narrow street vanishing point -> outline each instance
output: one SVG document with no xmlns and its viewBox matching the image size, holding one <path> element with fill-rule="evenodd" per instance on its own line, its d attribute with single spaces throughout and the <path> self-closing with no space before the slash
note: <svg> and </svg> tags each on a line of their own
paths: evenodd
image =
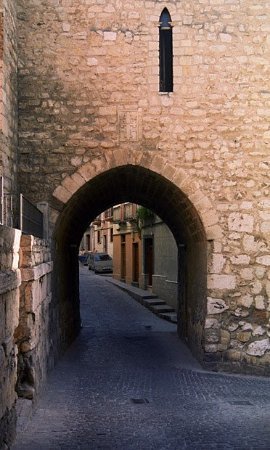
<svg viewBox="0 0 270 450">
<path fill-rule="evenodd" d="M 18 435 L 13 450 L 34 450 L 117 449 L 121 450 L 176 449 L 202 450 L 217 449 L 270 449 L 270 380 L 266 378 L 211 373 L 204 371 L 177 337 L 175 325 L 160 319 L 109 282 L 107 277 L 95 275 L 84 267 L 80 267 L 81 287 L 82 332 L 50 375 L 43 395 L 32 419 Z"/>
</svg>

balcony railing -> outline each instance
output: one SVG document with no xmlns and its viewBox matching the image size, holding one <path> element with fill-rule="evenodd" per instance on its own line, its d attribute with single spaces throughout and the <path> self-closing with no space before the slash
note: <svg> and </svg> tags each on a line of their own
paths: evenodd
<svg viewBox="0 0 270 450">
<path fill-rule="evenodd" d="M 132 222 L 137 220 L 137 214 L 136 216 L 137 209 L 137 205 L 132 203 L 126 203 L 117 206 L 113 208 L 113 220 L 115 223 Z"/>
<path fill-rule="evenodd" d="M 128 204 L 124 204 L 124 220 L 128 221 L 132 221 L 136 220 L 136 217 L 137 205 L 132 203 L 126 203 Z"/>
<path fill-rule="evenodd" d="M 100 226 L 101 224 L 101 215 L 100 215 L 96 217 L 92 223 L 95 225 Z"/>
<path fill-rule="evenodd" d="M 118 206 L 113 208 L 113 222 L 118 223 L 122 222 L 124 220 L 123 215 L 123 210 L 122 205 L 120 205 Z"/>
<path fill-rule="evenodd" d="M 113 208 L 111 208 L 107 209 L 104 213 L 104 217 L 106 221 L 112 220 L 113 218 Z"/>
</svg>

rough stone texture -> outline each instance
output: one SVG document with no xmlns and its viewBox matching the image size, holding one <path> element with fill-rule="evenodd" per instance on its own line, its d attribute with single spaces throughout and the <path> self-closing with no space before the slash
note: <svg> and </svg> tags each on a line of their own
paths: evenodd
<svg viewBox="0 0 270 450">
<path fill-rule="evenodd" d="M 19 248 L 21 232 L 6 227 L 0 226 L 0 327 L 0 425 L 0 448 L 10 444 L 15 434 L 16 419 L 15 404 L 17 396 L 15 391 L 15 387 L 17 380 L 17 346 L 14 339 L 14 333 L 18 325 L 19 319 L 19 287 L 21 283 L 21 279 L 20 272 L 18 268 L 19 254 Z"/>
<path fill-rule="evenodd" d="M 269 450 L 270 435 L 269 418 L 269 393 L 270 379 L 238 375 L 233 376 L 204 371 L 190 353 L 184 343 L 179 342 L 175 329 L 175 325 L 160 319 L 103 278 L 88 271 L 87 267 L 81 267 L 82 332 L 50 375 L 46 389 L 28 426 L 18 436 L 13 450 L 98 450 L 226 450 Z"/>
<path fill-rule="evenodd" d="M 174 93 L 159 94 L 158 22 L 163 5 L 153 0 L 129 2 L 123 0 L 53 1 L 18 0 L 19 60 L 19 118 L 20 186 L 23 192 L 35 202 L 47 201 L 55 209 L 52 213 L 58 234 L 56 260 L 55 285 L 65 300 L 61 307 L 62 333 L 68 335 L 72 327 L 72 317 L 78 325 L 78 307 L 66 298 L 78 298 L 77 270 L 75 264 L 77 247 L 82 225 L 113 202 L 143 200 L 163 218 L 181 244 L 181 236 L 187 245 L 187 278 L 191 300 L 181 310 L 190 331 L 190 345 L 195 335 L 197 350 L 204 346 L 206 362 L 216 369 L 224 369 L 269 371 L 270 352 L 267 348 L 263 355 L 249 355 L 248 351 L 269 337 L 269 279 L 270 275 L 269 220 L 269 118 L 270 114 L 269 55 L 269 3 L 249 0 L 231 2 L 221 0 L 203 3 L 199 0 L 191 2 L 169 2 L 173 25 L 174 55 Z M 5 111 L 11 111 L 6 122 L 12 134 L 15 96 L 6 88 L 8 98 Z M 207 297 L 218 300 L 227 306 L 218 314 L 211 308 L 206 315 Z M 220 334 L 204 333 L 205 320 L 218 319 Z M 5 0 L 6 18 L 11 17 L 13 1 Z M 208 239 L 208 281 L 206 286 L 205 250 Z M 13 167 L 14 158 L 11 145 L 6 147 L 11 156 L 6 167 Z M 16 74 L 16 65 L 13 57 L 7 73 Z M 250 324 L 253 330 L 242 330 L 242 320 Z M 146 169 L 131 177 L 134 166 Z M 125 179 L 119 166 L 126 168 Z M 15 30 L 10 21 L 9 30 Z M 89 186 L 89 196 L 84 196 Z"/>
<path fill-rule="evenodd" d="M 17 78 L 17 68 L 18 62 L 16 15 L 15 0 L 3 0 L 0 5 L 0 176 L 4 176 L 4 192 L 6 196 L 6 204 L 4 222 L 7 225 L 15 225 L 15 214 L 18 188 L 17 179 L 17 156 L 18 146 L 17 131 L 18 127 Z"/>
<path fill-rule="evenodd" d="M 16 416 L 15 407 L 17 394 L 21 397 L 35 400 L 41 386 L 44 381 L 49 364 L 48 360 L 50 340 L 49 325 L 49 307 L 51 299 L 51 278 L 52 264 L 50 260 L 50 250 L 45 241 L 28 236 L 21 236 L 21 231 L 6 227 L 0 225 L 0 387 L 0 448 L 10 444 L 14 437 L 16 424 Z"/>
<path fill-rule="evenodd" d="M 20 318 L 18 327 L 15 334 L 15 337 L 19 352 L 18 359 L 19 364 L 18 369 L 17 391 L 19 396 L 28 399 L 34 400 L 44 382 L 49 365 L 50 341 L 49 323 L 50 317 L 49 311 L 51 299 L 51 279 L 52 265 L 48 243 L 40 239 L 24 235 L 21 239 L 21 252 L 20 265 L 22 282 L 20 289 Z"/>
</svg>

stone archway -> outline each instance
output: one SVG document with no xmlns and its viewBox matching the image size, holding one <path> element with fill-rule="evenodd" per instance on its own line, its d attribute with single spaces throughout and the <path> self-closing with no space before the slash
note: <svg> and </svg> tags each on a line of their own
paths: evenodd
<svg viewBox="0 0 270 450">
<path fill-rule="evenodd" d="M 77 173 L 65 179 L 55 191 L 54 196 L 65 204 L 57 222 L 54 235 L 56 252 L 55 257 L 55 295 L 59 300 L 59 313 L 62 344 L 67 345 L 78 331 L 80 326 L 79 305 L 78 247 L 84 231 L 89 223 L 101 212 L 115 204 L 127 201 L 144 205 L 158 214 L 169 227 L 173 234 L 179 248 L 185 248 L 185 254 L 179 251 L 181 272 L 179 277 L 185 287 L 179 294 L 179 334 L 186 338 L 190 346 L 199 359 L 203 359 L 203 350 L 202 346 L 206 311 L 207 285 L 207 241 L 220 233 L 216 216 L 209 201 L 183 171 L 177 171 L 170 165 L 164 165 L 160 158 L 155 158 L 149 168 L 133 164 L 117 165 L 115 159 L 108 169 L 108 161 L 96 160 L 80 168 Z"/>
</svg>

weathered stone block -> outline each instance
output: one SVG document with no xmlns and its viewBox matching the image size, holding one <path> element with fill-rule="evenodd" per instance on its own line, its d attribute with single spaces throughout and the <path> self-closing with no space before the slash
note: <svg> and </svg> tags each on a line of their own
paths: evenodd
<svg viewBox="0 0 270 450">
<path fill-rule="evenodd" d="M 236 212 L 237 213 L 232 213 L 229 215 L 228 222 L 228 226 L 229 230 L 233 231 L 242 232 L 252 233 L 253 232 L 254 222 L 254 217 L 251 215 L 247 214 L 243 214 Z"/>
<path fill-rule="evenodd" d="M 216 289 L 221 290 L 234 289 L 236 286 L 236 277 L 233 275 L 209 275 L 208 278 L 208 285 L 209 289 Z"/>
<path fill-rule="evenodd" d="M 266 266 L 270 266 L 270 255 L 263 255 L 265 256 L 258 257 L 256 258 L 256 262 L 259 264 Z"/>
<path fill-rule="evenodd" d="M 261 356 L 265 354 L 266 352 L 266 351 L 270 350 L 270 342 L 269 338 L 265 339 L 264 339 L 253 342 L 250 344 L 249 345 L 247 349 L 247 353 L 248 355 L 257 356 Z"/>
<path fill-rule="evenodd" d="M 221 299 L 217 299 L 209 297 L 207 300 L 207 311 L 209 315 L 216 314 L 220 314 L 228 309 L 230 309 L 229 308 L 225 301 Z"/>
</svg>

